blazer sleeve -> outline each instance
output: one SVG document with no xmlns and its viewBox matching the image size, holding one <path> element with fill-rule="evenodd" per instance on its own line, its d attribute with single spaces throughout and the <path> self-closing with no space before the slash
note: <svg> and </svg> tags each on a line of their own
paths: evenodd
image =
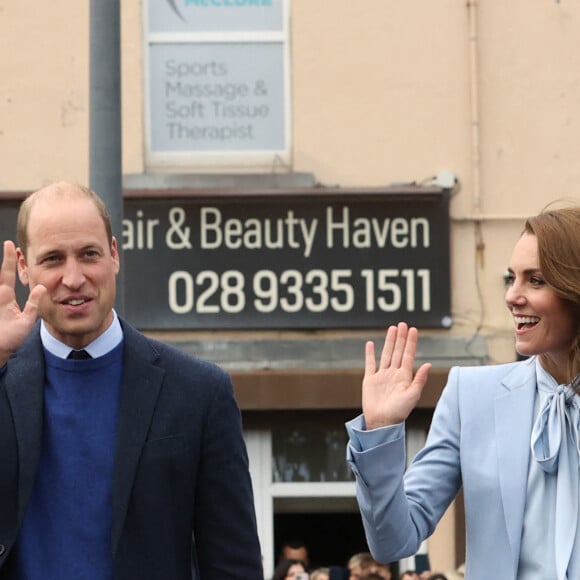
<svg viewBox="0 0 580 580">
<path fill-rule="evenodd" d="M 347 455 L 356 479 L 356 492 L 369 548 L 376 560 L 390 562 L 415 554 L 423 541 L 432 533 L 446 509 L 457 494 L 461 486 L 460 453 L 460 418 L 458 402 L 457 368 L 450 371 L 447 384 L 436 408 L 425 446 L 415 457 L 405 474 L 405 436 L 402 428 L 398 437 L 392 437 L 365 450 L 358 449 L 351 439 L 348 444 Z"/>
<path fill-rule="evenodd" d="M 263 580 L 263 572 L 247 453 L 243 437 L 240 412 L 234 397 L 233 388 L 229 376 L 223 372 L 218 383 L 213 385 L 214 393 L 206 415 L 201 444 L 201 457 L 197 479 L 195 502 L 196 506 L 193 531 L 197 564 L 201 579 L 223 578 L 245 580 Z"/>
</svg>

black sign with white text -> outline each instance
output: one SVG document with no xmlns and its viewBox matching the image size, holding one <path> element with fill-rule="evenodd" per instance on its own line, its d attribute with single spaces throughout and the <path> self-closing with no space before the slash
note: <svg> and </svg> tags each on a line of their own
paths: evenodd
<svg viewBox="0 0 580 580">
<path fill-rule="evenodd" d="M 332 196 L 318 194 L 232 198 L 126 200 L 122 241 L 124 251 L 127 317 L 140 328 L 232 328 L 356 328 L 375 327 L 402 320 L 423 327 L 450 327 L 449 232 L 448 196 L 440 192 L 432 194 Z"/>
</svg>

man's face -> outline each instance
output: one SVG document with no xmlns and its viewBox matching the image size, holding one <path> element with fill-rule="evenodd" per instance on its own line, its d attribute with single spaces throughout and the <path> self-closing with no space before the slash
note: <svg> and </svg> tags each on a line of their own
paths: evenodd
<svg viewBox="0 0 580 580">
<path fill-rule="evenodd" d="M 283 557 L 287 559 L 292 559 L 299 560 L 308 565 L 308 553 L 306 548 L 302 546 L 300 547 L 294 548 L 290 546 L 285 546 L 283 550 Z"/>
<path fill-rule="evenodd" d="M 40 304 L 39 313 L 44 320 L 49 331 L 54 337 L 74 348 L 82 348 L 104 332 L 112 322 L 112 309 L 115 300 L 116 276 L 119 270 L 119 259 L 116 240 L 110 246 L 103 221 L 96 207 L 89 199 L 79 196 L 68 196 L 46 195 L 38 198 L 31 207 L 27 231 L 29 239 L 26 257 L 18 249 L 18 271 L 21 282 L 31 288 L 38 284 L 44 285 L 48 291 Z"/>
</svg>

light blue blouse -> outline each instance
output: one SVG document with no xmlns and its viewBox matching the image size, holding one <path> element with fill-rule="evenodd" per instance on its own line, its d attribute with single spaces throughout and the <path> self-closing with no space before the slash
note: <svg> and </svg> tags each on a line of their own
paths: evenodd
<svg viewBox="0 0 580 580">
<path fill-rule="evenodd" d="M 580 578 L 580 541 L 578 530 L 580 488 L 579 483 L 579 449 L 580 397 L 567 385 L 559 385 L 552 376 L 543 369 L 538 358 L 536 362 L 537 392 L 535 407 L 536 414 L 531 437 L 531 456 L 528 476 L 523 530 L 517 580 L 571 580 Z"/>
</svg>

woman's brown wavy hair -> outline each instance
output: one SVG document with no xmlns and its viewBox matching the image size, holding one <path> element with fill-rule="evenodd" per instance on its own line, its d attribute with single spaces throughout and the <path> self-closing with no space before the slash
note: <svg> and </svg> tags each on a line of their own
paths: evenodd
<svg viewBox="0 0 580 580">
<path fill-rule="evenodd" d="M 539 264 L 543 277 L 559 297 L 569 305 L 575 328 L 575 334 L 570 345 L 568 365 L 568 379 L 573 385 L 576 391 L 580 392 L 580 207 L 565 207 L 567 208 L 548 209 L 526 220 L 523 233 L 536 235 L 538 247 Z"/>
</svg>

